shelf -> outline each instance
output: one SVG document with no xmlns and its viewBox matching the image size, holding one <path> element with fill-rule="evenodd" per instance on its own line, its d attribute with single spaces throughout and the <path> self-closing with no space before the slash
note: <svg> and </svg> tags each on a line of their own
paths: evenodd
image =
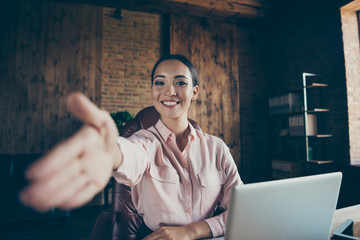
<svg viewBox="0 0 360 240">
<path fill-rule="evenodd" d="M 311 84 L 306 86 L 306 88 L 311 88 L 324 87 L 328 87 L 328 84 L 322 83 L 311 83 Z"/>
<path fill-rule="evenodd" d="M 323 164 L 327 164 L 334 163 L 334 161 L 332 160 L 310 160 L 307 162 L 311 163 L 320 164 L 318 165 Z"/>
<path fill-rule="evenodd" d="M 329 138 L 334 136 L 331 134 L 319 134 L 313 137 L 322 138 Z"/>
<path fill-rule="evenodd" d="M 318 134 L 316 135 L 307 135 L 306 137 L 323 138 L 330 138 L 334 136 L 331 134 Z M 304 137 L 306 136 L 302 135 L 282 135 L 278 134 L 280 135 L 273 135 L 273 137 L 288 138 L 293 138 Z"/>
<path fill-rule="evenodd" d="M 326 127 L 326 123 L 330 109 L 324 100 L 324 92 L 329 85 L 324 83 L 320 75 L 311 73 L 303 73 L 302 98 L 300 93 L 291 92 L 269 98 L 270 132 L 271 149 L 270 153 L 272 161 L 272 176 L 275 178 L 284 178 L 317 173 L 324 173 L 335 167 L 335 161 L 329 160 L 328 152 L 326 151 L 328 142 L 327 139 L 333 136 Z"/>
<path fill-rule="evenodd" d="M 280 116 L 295 115 L 304 114 L 304 111 L 299 111 L 295 112 L 280 113 L 274 114 L 269 114 L 270 117 L 276 117 Z M 324 108 L 317 108 L 309 110 L 308 109 L 307 113 L 317 113 L 326 112 L 330 112 L 330 109 Z"/>
<path fill-rule="evenodd" d="M 306 111 L 309 113 L 314 113 L 325 112 L 329 112 L 330 110 L 331 109 L 319 108 L 315 108 L 311 110 Z"/>
</svg>

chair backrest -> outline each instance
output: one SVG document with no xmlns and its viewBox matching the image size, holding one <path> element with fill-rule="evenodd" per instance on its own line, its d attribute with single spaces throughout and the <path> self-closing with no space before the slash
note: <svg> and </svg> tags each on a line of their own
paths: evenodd
<svg viewBox="0 0 360 240">
<path fill-rule="evenodd" d="M 131 196 L 131 187 L 118 183 L 113 179 L 112 205 L 113 203 L 113 222 L 112 239 L 122 239 L 131 240 L 136 239 L 136 237 L 139 233 L 140 228 L 143 223 L 143 219 L 137 212 L 133 204 Z M 146 129 L 156 124 L 160 117 L 160 115 L 154 107 L 147 107 L 139 112 L 132 120 L 128 121 L 119 134 L 124 137 L 128 137 L 137 131 L 141 129 Z M 201 130 L 198 124 L 193 120 L 189 119 L 189 122 L 197 129 Z"/>
</svg>

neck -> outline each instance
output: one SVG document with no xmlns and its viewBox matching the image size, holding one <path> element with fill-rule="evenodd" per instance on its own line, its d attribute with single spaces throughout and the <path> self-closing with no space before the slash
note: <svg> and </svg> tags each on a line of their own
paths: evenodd
<svg viewBox="0 0 360 240">
<path fill-rule="evenodd" d="M 185 148 L 187 144 L 188 140 L 188 136 L 190 132 L 189 124 L 186 115 L 185 118 L 173 119 L 171 119 L 161 118 L 162 121 L 169 130 L 175 134 L 176 138 L 176 142 L 179 149 L 182 152 Z"/>
<path fill-rule="evenodd" d="M 188 120 L 186 116 L 183 117 L 174 119 L 169 119 L 161 117 L 161 120 L 170 131 L 174 133 L 177 139 L 185 137 L 187 138 L 188 134 Z"/>
</svg>

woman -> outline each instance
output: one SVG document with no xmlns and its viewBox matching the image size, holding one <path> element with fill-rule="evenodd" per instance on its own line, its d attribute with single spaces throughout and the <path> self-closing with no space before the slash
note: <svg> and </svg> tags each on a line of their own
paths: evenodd
<svg viewBox="0 0 360 240">
<path fill-rule="evenodd" d="M 154 127 L 139 131 L 127 139 L 116 136 L 116 126 L 107 113 L 99 109 L 85 97 L 78 93 L 69 96 L 67 104 L 76 117 L 84 121 L 84 126 L 72 137 L 58 146 L 32 166 L 27 172 L 27 176 L 31 183 L 29 187 L 23 191 L 21 198 L 24 203 L 39 210 L 47 210 L 53 207 L 69 209 L 83 205 L 104 188 L 112 173 L 118 182 L 132 186 L 132 195 L 134 204 L 144 219 L 144 223 L 154 232 L 144 239 L 196 239 L 223 235 L 225 231 L 226 211 L 218 216 L 211 217 L 218 202 L 226 208 L 228 203 L 232 187 L 242 184 L 235 164 L 225 144 L 218 138 L 194 129 L 188 121 L 187 116 L 191 101 L 197 98 L 199 91 L 195 69 L 189 60 L 180 55 L 168 55 L 157 61 L 152 72 L 152 95 L 154 107 L 160 114 L 160 119 Z"/>
</svg>

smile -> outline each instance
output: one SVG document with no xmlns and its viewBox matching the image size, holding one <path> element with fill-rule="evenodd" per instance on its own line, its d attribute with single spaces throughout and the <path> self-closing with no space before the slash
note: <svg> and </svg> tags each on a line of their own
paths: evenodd
<svg viewBox="0 0 360 240">
<path fill-rule="evenodd" d="M 161 101 L 162 104 L 168 106 L 172 106 L 176 105 L 180 103 L 179 101 Z"/>
</svg>

